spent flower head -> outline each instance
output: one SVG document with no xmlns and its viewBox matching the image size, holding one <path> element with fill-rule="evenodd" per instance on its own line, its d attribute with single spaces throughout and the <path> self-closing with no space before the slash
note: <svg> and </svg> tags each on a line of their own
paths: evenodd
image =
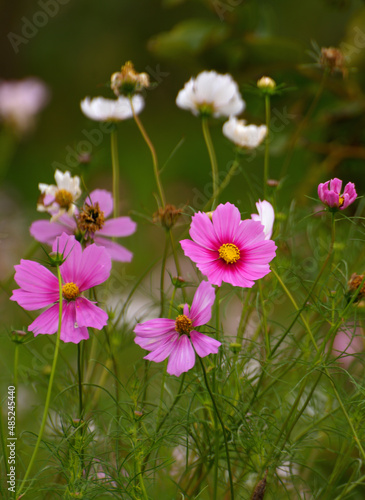
<svg viewBox="0 0 365 500">
<path fill-rule="evenodd" d="M 40 220 L 33 222 L 30 228 L 31 235 L 39 242 L 52 245 L 56 238 L 63 233 L 74 235 L 83 240 L 88 244 L 94 243 L 105 248 L 110 257 L 115 261 L 128 262 L 132 261 L 133 253 L 110 238 L 125 237 L 131 235 L 136 231 L 136 224 L 129 216 L 123 216 L 115 218 L 107 218 L 112 214 L 114 201 L 111 193 L 105 190 L 96 189 L 89 194 L 86 199 L 83 206 L 80 210 L 75 210 L 74 217 L 63 215 L 55 221 Z"/>
<path fill-rule="evenodd" d="M 110 275 L 111 265 L 111 260 L 105 249 L 92 244 L 84 250 L 74 237 L 64 233 L 53 243 L 53 251 L 63 254 L 66 260 L 59 268 L 63 283 L 62 287 L 63 305 L 61 332 L 61 341 L 76 343 L 89 338 L 88 327 L 101 329 L 107 324 L 108 314 L 82 295 L 83 292 L 106 281 Z M 49 307 L 29 325 L 28 330 L 35 334 L 54 334 L 58 331 L 59 311 L 59 283 L 58 278 L 42 265 L 36 262 L 22 259 L 20 265 L 16 265 L 14 278 L 20 288 L 13 291 L 13 294 L 10 299 L 16 302 L 26 310 L 36 310 Z"/>
<path fill-rule="evenodd" d="M 190 370 L 195 364 L 195 353 L 202 358 L 212 353 L 216 354 L 221 343 L 210 337 L 195 330 L 210 321 L 212 313 L 212 308 L 215 298 L 215 291 L 212 285 L 206 281 L 202 281 L 196 291 L 191 307 L 190 309 L 188 304 L 184 304 L 182 313 L 177 316 L 175 320 L 166 318 L 152 319 L 136 325 L 134 330 L 136 334 L 135 343 L 151 352 L 144 358 L 152 361 L 161 362 L 168 357 L 167 373 L 178 376 Z"/>
<path fill-rule="evenodd" d="M 239 287 L 251 288 L 256 280 L 262 278 L 270 272 L 269 262 L 275 257 L 276 245 L 272 240 L 265 239 L 264 227 L 260 222 L 249 219 L 241 221 L 241 216 L 238 208 L 229 203 L 218 205 L 213 213 L 211 221 L 206 213 L 198 212 L 193 216 L 189 232 L 192 240 L 180 240 L 185 255 L 195 262 L 199 270 L 206 276 L 211 283 L 220 286 L 223 281 Z"/>
<path fill-rule="evenodd" d="M 228 121 L 224 123 L 223 128 L 223 134 L 235 144 L 241 148 L 249 149 L 253 149 L 259 146 L 267 135 L 267 129 L 266 125 L 257 126 L 252 124 L 247 126 L 245 120 L 239 120 L 235 117 L 231 116 Z"/>
<path fill-rule="evenodd" d="M 131 61 L 127 61 L 122 67 L 120 72 L 116 72 L 112 74 L 111 79 L 110 85 L 112 89 L 116 96 L 124 95 L 129 97 L 142 90 L 149 87 L 150 81 L 148 73 L 143 72 L 139 73 L 135 71 L 133 63 Z"/>
<path fill-rule="evenodd" d="M 179 91 L 176 99 L 176 103 L 180 108 L 190 110 L 195 116 L 210 117 L 208 116 L 219 117 L 223 116 L 226 117 L 237 115 L 243 111 L 245 107 L 245 103 L 242 98 L 237 84 L 229 74 L 219 74 L 214 71 L 204 71 L 195 78 L 193 77 L 185 84 L 183 89 Z"/>
<path fill-rule="evenodd" d="M 55 177 L 56 185 L 48 185 L 43 183 L 39 183 L 39 187 L 41 194 L 37 204 L 37 210 L 41 212 L 49 212 L 52 216 L 52 220 L 55 220 L 65 213 L 71 216 L 74 214 L 76 207 L 75 202 L 81 196 L 80 179 L 78 176 L 72 177 L 69 171 L 64 172 L 64 173 L 57 169 L 54 176 Z"/>
<path fill-rule="evenodd" d="M 342 180 L 335 178 L 324 183 L 320 183 L 318 187 L 318 195 L 320 199 L 324 204 L 328 206 L 330 211 L 344 210 L 352 203 L 356 200 L 357 196 L 354 183 L 350 182 L 346 184 L 344 191 L 341 194 L 342 184 Z"/>
</svg>

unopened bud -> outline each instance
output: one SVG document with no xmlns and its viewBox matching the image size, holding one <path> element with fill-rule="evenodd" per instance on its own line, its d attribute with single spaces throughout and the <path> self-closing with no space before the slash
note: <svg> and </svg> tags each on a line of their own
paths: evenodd
<svg viewBox="0 0 365 500">
<path fill-rule="evenodd" d="M 276 82 L 271 78 L 266 76 L 262 76 L 257 82 L 257 87 L 262 90 L 274 90 L 276 87 Z"/>
</svg>

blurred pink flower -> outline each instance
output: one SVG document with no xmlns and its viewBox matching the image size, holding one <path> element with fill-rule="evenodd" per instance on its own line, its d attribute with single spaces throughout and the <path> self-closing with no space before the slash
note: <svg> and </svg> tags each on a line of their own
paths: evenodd
<svg viewBox="0 0 365 500">
<path fill-rule="evenodd" d="M 355 185 L 351 182 L 347 183 L 344 190 L 343 194 L 341 194 L 342 182 L 340 179 L 335 178 L 324 183 L 320 183 L 318 187 L 318 195 L 321 201 L 326 205 L 331 208 L 343 210 L 356 200 L 357 194 L 355 189 Z"/>
<path fill-rule="evenodd" d="M 0 121 L 2 121 L 14 129 L 17 134 L 22 135 L 32 130 L 35 124 L 36 115 L 45 107 L 48 102 L 50 97 L 50 93 L 46 85 L 39 79 L 30 77 L 23 80 L 18 80 L 0 81 Z"/>
<path fill-rule="evenodd" d="M 364 352 L 364 339 L 362 329 L 358 327 L 355 329 L 349 326 L 346 329 L 338 332 L 333 343 L 332 352 L 337 358 L 337 361 L 343 365 L 347 369 L 356 358 L 353 354 L 362 353 Z"/>
<path fill-rule="evenodd" d="M 271 238 L 275 216 L 274 210 L 272 206 L 268 201 L 264 200 L 263 201 L 259 200 L 256 204 L 258 214 L 251 214 L 251 219 L 255 221 L 259 221 L 264 227 L 265 239 L 267 240 Z"/>
<path fill-rule="evenodd" d="M 60 271 L 63 282 L 63 310 L 61 332 L 61 340 L 78 344 L 81 340 L 89 338 L 87 327 L 95 328 L 99 330 L 107 324 L 108 317 L 107 313 L 98 307 L 94 303 L 80 295 L 85 291 L 106 281 L 110 275 L 111 265 L 111 260 L 105 249 L 92 244 L 83 251 L 79 242 L 76 241 L 74 236 L 69 236 L 64 233 L 53 243 L 53 251 L 62 254 L 66 259 L 60 267 Z M 41 313 L 35 321 L 29 325 L 28 330 L 34 332 L 35 337 L 39 334 L 53 334 L 57 332 L 59 316 L 59 283 L 57 277 L 46 268 L 37 262 L 22 259 L 20 265 L 15 266 L 16 273 L 14 278 L 20 288 L 13 291 L 11 299 L 27 310 L 35 310 L 50 306 L 47 310 Z"/>
<path fill-rule="evenodd" d="M 63 215 L 54 221 L 40 220 L 33 222 L 30 228 L 31 235 L 39 242 L 52 245 L 56 237 L 63 233 L 77 235 L 80 231 L 80 225 L 86 242 L 94 242 L 97 246 L 104 246 L 113 261 L 128 262 L 132 260 L 133 254 L 123 246 L 108 238 L 115 237 L 124 237 L 133 234 L 136 230 L 136 223 L 129 217 L 125 216 L 104 220 L 113 212 L 113 198 L 111 193 L 105 190 L 98 189 L 91 192 L 85 200 L 84 209 L 79 212 L 76 208 L 75 213 L 76 219 Z M 88 223 L 88 214 L 90 217 L 90 223 Z"/>
<path fill-rule="evenodd" d="M 167 368 L 168 374 L 179 376 L 184 372 L 189 371 L 195 364 L 195 351 L 201 358 L 213 353 L 217 353 L 221 343 L 214 339 L 195 330 L 195 328 L 203 325 L 211 320 L 211 311 L 215 298 L 215 291 L 212 285 L 206 281 L 202 281 L 196 291 L 190 310 L 188 304 L 184 304 L 183 314 L 178 316 L 175 320 L 164 318 L 152 319 L 137 325 L 134 330 L 136 334 L 135 343 L 152 352 L 143 358 L 159 363 L 169 357 Z"/>
<path fill-rule="evenodd" d="M 198 212 L 193 216 L 190 228 L 190 235 L 193 241 L 187 240 L 180 241 L 185 255 L 195 262 L 199 270 L 206 276 L 211 283 L 220 286 L 223 281 L 236 286 L 249 288 L 254 285 L 254 281 L 263 277 L 270 272 L 269 262 L 275 257 L 276 244 L 271 240 L 265 240 L 264 227 L 260 222 L 249 220 L 242 220 L 238 208 L 229 203 L 220 204 L 212 214 L 212 221 L 206 213 Z"/>
</svg>

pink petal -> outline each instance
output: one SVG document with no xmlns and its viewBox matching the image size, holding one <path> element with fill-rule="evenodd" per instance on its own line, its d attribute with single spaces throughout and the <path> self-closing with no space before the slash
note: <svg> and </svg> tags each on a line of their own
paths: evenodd
<svg viewBox="0 0 365 500">
<path fill-rule="evenodd" d="M 39 220 L 32 223 L 30 227 L 30 233 L 37 241 L 51 245 L 53 244 L 54 240 L 64 232 L 70 235 L 75 233 L 76 227 L 76 222 L 74 227 L 70 224 L 66 226 L 60 223 L 60 218 L 58 221 L 52 222 L 45 220 Z M 74 220 L 68 217 L 70 221 L 74 222 Z"/>
<path fill-rule="evenodd" d="M 83 297 L 79 297 L 75 300 L 76 316 L 76 322 L 79 327 L 92 327 L 101 330 L 107 324 L 108 318 L 108 314 L 92 302 L 87 299 Z"/>
<path fill-rule="evenodd" d="M 221 286 L 224 272 L 226 265 L 221 258 L 217 260 L 212 262 L 198 263 L 196 264 L 198 268 L 204 275 L 208 277 L 209 282 L 214 285 Z"/>
<path fill-rule="evenodd" d="M 189 232 L 190 236 L 195 242 L 204 247 L 212 250 L 216 250 L 220 245 L 219 241 L 213 227 L 213 225 L 210 219 L 206 213 L 198 212 L 192 218 L 191 226 Z"/>
<path fill-rule="evenodd" d="M 82 252 L 81 244 L 76 240 L 74 236 L 70 236 L 64 233 L 59 237 L 57 238 L 53 244 L 52 249 L 55 252 L 62 254 L 66 260 L 60 267 L 61 275 L 65 283 L 72 282 L 78 284 L 77 281 L 78 270 L 79 270 L 81 260 Z"/>
<path fill-rule="evenodd" d="M 156 362 L 160 362 L 166 359 L 170 354 L 174 348 L 178 341 L 178 334 L 175 335 L 170 342 L 167 342 L 162 345 L 154 350 L 144 357 L 144 359 L 145 359 Z"/>
<path fill-rule="evenodd" d="M 234 238 L 232 241 L 241 251 L 246 248 L 254 245 L 255 243 L 263 241 L 265 239 L 264 226 L 259 221 L 255 221 L 250 219 L 245 219 L 247 220 L 242 220 L 237 230 Z"/>
<path fill-rule="evenodd" d="M 216 354 L 221 344 L 219 341 L 196 331 L 191 331 L 190 334 L 191 341 L 193 345 L 198 356 L 203 357 L 213 353 Z"/>
<path fill-rule="evenodd" d="M 80 290 L 83 291 L 98 285 L 106 281 L 109 277 L 111 269 L 111 259 L 107 252 L 104 248 L 94 244 L 90 244 L 82 253 L 79 259 L 77 268 L 72 268 L 74 275 L 74 280 L 70 280 L 77 284 Z M 67 265 L 69 259 L 67 259 L 65 263 L 61 267 L 62 271 L 63 266 Z"/>
<path fill-rule="evenodd" d="M 241 216 L 239 211 L 237 207 L 232 204 L 228 202 L 225 204 L 220 204 L 213 213 L 213 224 L 214 230 L 221 244 L 228 243 L 232 243 L 234 239 L 236 233 L 241 221 Z"/>
<path fill-rule="evenodd" d="M 98 203 L 100 208 L 104 213 L 104 217 L 106 218 L 112 213 L 113 209 L 113 197 L 111 193 L 105 190 L 99 189 L 95 189 L 97 190 L 92 191 L 88 197 L 86 197 L 85 202 L 89 204 L 92 202 L 92 204 Z"/>
<path fill-rule="evenodd" d="M 203 325 L 209 322 L 211 318 L 212 312 L 212 307 L 214 303 L 215 299 L 215 291 L 213 287 L 210 283 L 206 281 L 202 281 L 197 289 L 195 294 L 193 300 L 190 312 L 190 317 L 192 320 L 194 327 Z"/>
<path fill-rule="evenodd" d="M 175 330 L 174 332 L 153 337 L 146 337 L 136 336 L 134 340 L 135 343 L 144 349 L 150 351 L 155 351 L 165 346 L 165 347 L 169 344 L 177 339 L 179 335 Z"/>
<path fill-rule="evenodd" d="M 173 348 L 170 355 L 167 368 L 167 373 L 177 376 L 177 377 L 181 375 L 181 373 L 189 371 L 195 364 L 195 353 L 190 341 L 187 335 L 181 335 L 179 339 L 173 344 Z"/>
<path fill-rule="evenodd" d="M 94 243 L 99 246 L 104 247 L 108 254 L 111 259 L 115 261 L 122 262 L 131 262 L 133 257 L 133 253 L 131 252 L 123 246 L 106 238 L 102 237 L 94 236 Z"/>
<path fill-rule="evenodd" d="M 77 344 L 82 340 L 86 340 L 89 338 L 89 334 L 87 328 L 83 326 L 78 326 L 76 318 L 76 309 L 74 301 L 68 302 L 64 301 L 62 322 L 61 331 L 61 339 L 65 342 L 71 342 Z"/>
<path fill-rule="evenodd" d="M 339 178 L 335 178 L 330 180 L 330 190 L 335 192 L 338 196 L 340 194 L 342 186 L 342 180 L 338 179 Z"/>
<path fill-rule="evenodd" d="M 13 295 L 10 299 L 17 302 L 22 307 L 27 310 L 33 310 L 42 308 L 56 302 L 59 298 L 59 288 L 58 279 L 47 269 L 39 263 L 27 260 L 21 260 L 20 265 L 14 266 L 16 271 L 14 278 L 16 282 L 21 288 L 13 291 Z"/>
<path fill-rule="evenodd" d="M 36 337 L 39 334 L 52 334 L 56 333 L 58 329 L 59 313 L 59 304 L 57 303 L 42 313 L 29 325 L 28 330 L 29 331 L 33 332 Z M 64 300 L 64 305 L 66 303 Z"/>
<path fill-rule="evenodd" d="M 218 251 L 213 251 L 205 248 L 194 242 L 190 240 L 186 239 L 187 240 L 181 240 L 180 243 L 185 255 L 190 258 L 193 262 L 198 263 L 202 263 L 214 261 L 218 259 L 219 257 Z"/>
<path fill-rule="evenodd" d="M 137 225 L 130 217 L 124 216 L 126 217 L 119 217 L 112 219 L 107 220 L 101 230 L 97 231 L 97 234 L 101 236 L 120 237 L 124 237 L 133 234 L 136 230 Z"/>
<path fill-rule="evenodd" d="M 139 336 L 144 337 L 152 338 L 157 337 L 162 334 L 170 333 L 175 331 L 175 321 L 171 319 L 163 318 L 154 319 L 148 320 L 143 323 L 137 324 L 134 330 L 134 333 Z"/>
</svg>

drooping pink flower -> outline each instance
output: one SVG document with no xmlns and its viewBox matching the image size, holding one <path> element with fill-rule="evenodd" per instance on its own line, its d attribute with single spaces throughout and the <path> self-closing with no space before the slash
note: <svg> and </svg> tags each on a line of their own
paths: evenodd
<svg viewBox="0 0 365 500">
<path fill-rule="evenodd" d="M 188 304 L 184 304 L 183 314 L 178 316 L 175 320 L 166 318 L 152 319 L 137 325 L 134 330 L 136 334 L 135 343 L 151 352 L 143 359 L 160 362 L 169 357 L 167 368 L 168 374 L 179 376 L 184 372 L 189 371 L 195 364 L 195 351 L 201 358 L 213 353 L 217 353 L 221 343 L 210 337 L 195 330 L 196 328 L 205 324 L 210 321 L 212 308 L 215 298 L 215 292 L 213 286 L 206 281 L 202 281 L 196 291 L 190 310 Z"/>
<path fill-rule="evenodd" d="M 93 242 L 98 245 L 105 247 L 112 260 L 123 262 L 130 262 L 134 254 L 123 246 L 110 239 L 112 237 L 124 237 L 133 234 L 136 230 L 136 224 L 130 217 L 124 216 L 105 220 L 113 212 L 113 198 L 111 193 L 105 190 L 96 189 L 90 193 L 86 199 L 82 210 L 75 213 L 75 218 L 68 217 L 67 215 L 63 215 L 55 221 L 41 220 L 33 222 L 30 228 L 31 235 L 39 242 L 52 245 L 56 237 L 60 235 L 64 232 L 71 235 L 73 234 L 78 237 L 83 236 L 87 243 Z"/>
<path fill-rule="evenodd" d="M 346 184 L 345 188 L 343 193 L 341 195 L 342 180 L 335 178 L 324 183 L 320 183 L 318 187 L 318 195 L 321 201 L 330 208 L 343 210 L 353 203 L 357 197 L 354 183 L 350 182 Z"/>
<path fill-rule="evenodd" d="M 264 200 L 263 201 L 259 200 L 256 204 L 258 214 L 251 214 L 251 219 L 255 221 L 259 221 L 264 227 L 265 239 L 270 239 L 272 235 L 273 226 L 275 218 L 274 210 L 272 206 L 268 201 Z"/>
<path fill-rule="evenodd" d="M 66 342 L 78 343 L 89 338 L 88 327 L 100 329 L 107 324 L 108 314 L 82 295 L 83 292 L 106 281 L 110 275 L 111 265 L 111 259 L 105 249 L 94 244 L 82 250 L 81 245 L 74 237 L 64 233 L 53 243 L 53 251 L 62 254 L 66 259 L 60 267 L 60 271 L 63 282 L 63 311 L 60 339 Z M 16 273 L 14 278 L 20 288 L 13 291 L 11 299 L 27 310 L 35 310 L 51 306 L 43 312 L 29 325 L 28 330 L 33 332 L 35 336 L 39 334 L 54 334 L 58 331 L 59 311 L 59 285 L 58 278 L 46 268 L 37 262 L 22 259 L 20 265 L 15 266 Z"/>
<path fill-rule="evenodd" d="M 206 213 L 198 212 L 193 216 L 190 228 L 190 235 L 193 240 L 180 240 L 184 253 L 194 262 L 202 273 L 207 276 L 209 281 L 213 284 L 221 286 L 222 280 L 235 286 L 250 288 L 254 285 L 254 281 L 263 277 L 270 272 L 269 262 L 275 257 L 276 244 L 271 240 L 265 240 L 264 226 L 259 221 L 247 220 L 241 220 L 240 212 L 233 204 L 228 203 L 219 205 L 213 213 L 212 221 Z"/>
</svg>

